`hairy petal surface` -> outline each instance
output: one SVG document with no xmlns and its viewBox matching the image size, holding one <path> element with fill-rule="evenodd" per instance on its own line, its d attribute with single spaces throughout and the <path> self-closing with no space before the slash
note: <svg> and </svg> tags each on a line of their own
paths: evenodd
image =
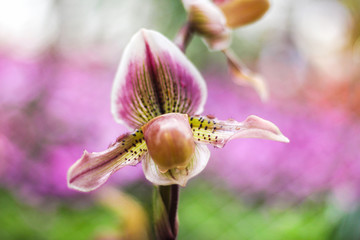
<svg viewBox="0 0 360 240">
<path fill-rule="evenodd" d="M 135 165 L 141 161 L 147 151 L 146 144 L 141 130 L 137 130 L 134 132 L 125 134 L 119 137 L 114 144 L 111 145 L 107 150 L 100 152 L 89 153 L 85 151 L 81 158 L 69 169 L 67 177 L 68 187 L 74 189 L 85 192 L 91 191 L 99 187 L 106 182 L 111 175 L 122 167 L 130 165 Z"/>
<path fill-rule="evenodd" d="M 207 95 L 207 91 L 205 82 L 201 75 L 194 65 L 189 61 L 180 49 L 169 40 L 159 33 L 154 31 L 144 30 L 144 36 L 147 48 L 148 59 L 153 71 L 153 81 L 155 84 L 157 90 L 160 107 L 162 114 L 169 113 L 198 113 L 203 111 L 203 107 L 205 103 Z"/>
<path fill-rule="evenodd" d="M 259 138 L 266 139 L 283 142 L 289 142 L 289 139 L 284 136 L 280 131 L 276 125 L 269 121 L 268 121 L 256 116 L 252 115 L 242 122 L 238 122 L 234 120 L 230 120 L 222 121 L 215 118 L 211 116 L 193 116 L 189 118 L 190 126 L 192 129 L 195 142 L 204 143 L 208 143 L 220 148 L 224 147 L 227 142 L 232 139 L 239 138 Z"/>
<path fill-rule="evenodd" d="M 151 73 L 151 67 L 148 63 L 145 44 L 143 35 L 141 31 L 138 31 L 131 39 L 129 43 L 124 50 L 123 55 L 116 74 L 112 90 L 111 101 L 111 110 L 114 117 L 117 122 L 125 124 L 136 129 L 151 119 L 161 114 L 157 96 L 156 89 L 154 88 Z"/>
<path fill-rule="evenodd" d="M 112 112 L 114 117 L 117 122 L 126 124 L 132 128 L 139 128 L 147 122 L 159 115 L 172 112 L 199 114 L 203 109 L 207 93 L 205 83 L 202 77 L 196 68 L 174 44 L 158 32 L 142 29 L 134 35 L 124 51 L 123 57 L 120 63 L 115 79 L 112 92 Z"/>
<path fill-rule="evenodd" d="M 171 169 L 164 173 L 160 172 L 160 171 L 155 163 L 151 158 L 149 154 L 147 154 L 145 159 L 143 160 L 142 164 L 145 176 L 149 181 L 156 185 L 167 185 L 176 184 L 180 185 L 184 187 L 189 179 L 195 176 L 201 172 L 206 166 L 210 157 L 210 152 L 207 146 L 200 144 L 196 144 L 195 151 L 194 155 L 188 166 L 184 169 L 179 169 L 177 168 Z"/>
</svg>

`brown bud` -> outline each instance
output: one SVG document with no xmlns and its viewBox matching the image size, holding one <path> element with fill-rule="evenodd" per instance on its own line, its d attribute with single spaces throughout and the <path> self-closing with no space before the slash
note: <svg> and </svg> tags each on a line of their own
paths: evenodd
<svg viewBox="0 0 360 240">
<path fill-rule="evenodd" d="M 232 0 L 224 3 L 219 6 L 222 11 L 226 17 L 227 25 L 232 28 L 236 28 L 253 22 L 261 18 L 266 12 L 270 8 L 270 4 L 268 0 Z"/>
<path fill-rule="evenodd" d="M 187 114 L 169 113 L 171 114 L 165 114 L 153 119 L 141 128 L 142 129 L 149 153 L 152 158 L 157 165 L 159 170 L 164 173 L 170 169 L 176 168 L 183 169 L 188 165 L 195 151 L 195 144 L 189 123 Z"/>
</svg>

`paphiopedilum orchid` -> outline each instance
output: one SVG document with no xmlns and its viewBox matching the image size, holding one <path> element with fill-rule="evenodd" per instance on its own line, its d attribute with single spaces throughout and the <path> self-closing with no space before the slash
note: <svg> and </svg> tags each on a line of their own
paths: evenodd
<svg viewBox="0 0 360 240">
<path fill-rule="evenodd" d="M 232 120 L 221 121 L 211 116 L 204 116 L 196 115 L 202 113 L 207 94 L 206 85 L 201 75 L 195 67 L 173 43 L 159 33 L 151 30 L 141 30 L 134 35 L 124 51 L 115 79 L 112 92 L 111 105 L 112 114 L 117 122 L 127 125 L 132 131 L 121 136 L 106 150 L 102 152 L 88 153 L 86 150 L 82 156 L 68 171 L 68 187 L 82 191 L 91 191 L 103 185 L 111 175 L 123 167 L 137 164 L 142 162 L 145 177 L 155 185 L 166 185 L 177 184 L 185 187 L 188 180 L 202 171 L 206 166 L 210 156 L 210 152 L 205 144 L 210 144 L 216 147 L 222 147 L 230 140 L 236 138 L 261 138 L 284 142 L 288 140 L 273 123 L 255 116 L 249 116 L 243 123 Z"/>
<path fill-rule="evenodd" d="M 225 55 L 227 59 L 229 68 L 235 82 L 241 85 L 249 85 L 254 88 L 262 100 L 266 100 L 268 97 L 267 87 L 261 76 L 249 70 L 235 55 L 229 48 L 231 41 L 231 30 L 253 22 L 262 17 L 267 11 L 270 5 L 269 0 L 219 0 L 213 2 L 209 0 L 182 0 L 184 6 L 188 13 L 188 22 L 192 31 L 200 35 L 211 50 L 222 51 Z"/>
</svg>

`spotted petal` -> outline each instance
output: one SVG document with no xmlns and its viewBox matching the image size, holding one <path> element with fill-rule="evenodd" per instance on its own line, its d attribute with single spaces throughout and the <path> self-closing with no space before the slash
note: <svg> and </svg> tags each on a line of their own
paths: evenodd
<svg viewBox="0 0 360 240">
<path fill-rule="evenodd" d="M 176 184 L 180 185 L 184 187 L 189 179 L 195 176 L 201 172 L 206 166 L 208 162 L 210 156 L 210 152 L 206 146 L 201 144 L 197 144 L 195 149 L 195 153 L 192 160 L 188 166 L 184 169 L 173 169 L 169 170 L 165 173 L 161 173 L 148 153 L 146 157 L 143 161 L 142 164 L 145 176 L 149 181 L 156 185 L 167 185 Z"/>
<path fill-rule="evenodd" d="M 136 33 L 126 47 L 115 78 L 112 93 L 112 112 L 114 117 L 117 122 L 126 124 L 132 128 L 138 128 L 153 118 L 162 114 L 173 112 L 199 114 L 203 109 L 207 93 L 205 83 L 202 77 L 196 68 L 174 44 L 158 32 L 143 29 Z"/>
<path fill-rule="evenodd" d="M 269 121 L 268 121 L 256 116 L 252 115 L 242 122 L 238 122 L 234 120 L 230 120 L 222 121 L 215 118 L 211 116 L 203 117 L 205 116 L 193 116 L 189 118 L 190 125 L 192 129 L 194 138 L 196 142 L 202 143 L 206 143 L 211 144 L 217 147 L 222 148 L 229 140 L 237 138 L 259 138 L 266 139 L 283 142 L 289 142 L 289 139 L 284 136 L 280 131 L 276 125 Z"/>
<path fill-rule="evenodd" d="M 139 129 L 131 134 L 125 134 L 117 139 L 117 141 L 106 150 L 102 152 L 89 153 L 85 151 L 81 158 L 69 169 L 67 177 L 68 187 L 85 192 L 91 191 L 99 187 L 106 182 L 109 177 L 115 172 L 121 168 L 128 165 L 135 165 L 140 162 L 147 151 L 146 144 L 143 138 L 143 134 Z"/>
</svg>

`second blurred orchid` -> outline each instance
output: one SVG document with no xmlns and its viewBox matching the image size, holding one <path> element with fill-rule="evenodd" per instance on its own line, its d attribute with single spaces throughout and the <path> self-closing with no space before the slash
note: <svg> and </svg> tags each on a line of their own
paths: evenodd
<svg viewBox="0 0 360 240">
<path fill-rule="evenodd" d="M 102 185 L 115 172 L 124 166 L 135 165 L 142 161 L 144 173 L 147 179 L 156 185 L 169 185 L 176 184 L 184 186 L 190 178 L 201 172 L 207 164 L 210 154 L 208 148 L 203 144 L 210 144 L 216 147 L 222 147 L 230 140 L 236 138 L 261 138 L 284 142 L 288 142 L 288 140 L 273 123 L 251 115 L 243 122 L 238 122 L 234 120 L 220 121 L 211 116 L 204 116 L 194 115 L 202 112 L 207 94 L 205 82 L 199 72 L 178 48 L 166 38 L 157 32 L 148 30 L 141 30 L 135 34 L 126 48 L 114 82 L 112 96 L 112 113 L 117 122 L 125 124 L 134 131 L 120 136 L 106 151 L 95 153 L 89 153 L 85 151 L 82 157 L 68 170 L 68 187 L 82 191 L 91 191 Z"/>
<path fill-rule="evenodd" d="M 235 55 L 229 48 L 231 41 L 231 30 L 253 22 L 261 18 L 267 11 L 270 5 L 269 0 L 237 0 L 215 1 L 214 3 L 208 0 L 182 0 L 183 4 L 188 13 L 188 23 L 192 31 L 202 36 L 204 41 L 211 50 L 222 51 L 225 55 L 227 59 L 230 71 L 235 82 L 240 85 L 249 85 L 253 87 L 264 102 L 268 97 L 268 91 L 264 80 L 257 74 L 248 69 Z"/>
<path fill-rule="evenodd" d="M 212 2 L 209 0 L 183 0 L 183 4 L 188 13 L 188 20 L 191 26 L 192 30 L 203 36 L 205 41 L 211 50 L 224 50 L 228 48 L 231 42 L 231 30 L 253 22 L 261 18 L 267 11 L 270 5 L 269 0 L 239 0 L 217 1 Z"/>
</svg>

